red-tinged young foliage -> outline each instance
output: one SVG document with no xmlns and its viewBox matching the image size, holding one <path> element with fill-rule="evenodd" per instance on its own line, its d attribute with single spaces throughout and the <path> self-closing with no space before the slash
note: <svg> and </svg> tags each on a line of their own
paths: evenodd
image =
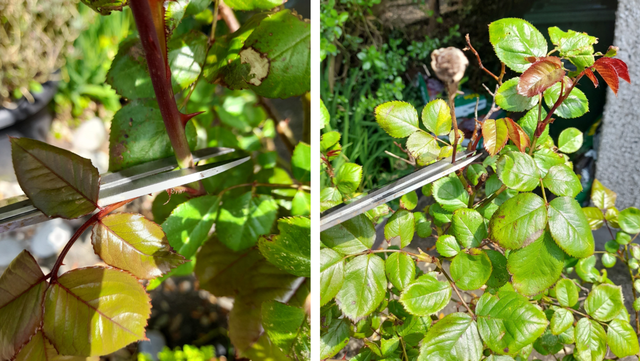
<svg viewBox="0 0 640 361">
<path fill-rule="evenodd" d="M 530 144 L 530 140 L 528 136 L 521 126 L 511 119 L 507 117 L 508 118 L 504 118 L 507 128 L 509 138 L 520 151 L 523 152 L 528 148 Z"/>
<path fill-rule="evenodd" d="M 587 68 L 584 71 L 586 76 L 590 79 L 596 88 L 599 86 L 599 82 L 597 78 L 591 69 Z"/>
<path fill-rule="evenodd" d="M 599 59 L 595 62 L 593 67 L 600 75 L 604 79 L 607 84 L 613 91 L 617 95 L 618 90 L 619 86 L 619 82 L 618 75 L 616 70 L 611 63 L 603 60 L 606 59 L 612 59 L 604 57 Z"/>
<path fill-rule="evenodd" d="M 562 65 L 561 58 L 550 56 L 548 57 L 541 58 L 534 63 L 521 75 L 517 88 L 518 94 L 528 97 L 532 97 L 541 94 L 547 89 L 562 79 L 565 73 Z"/>
</svg>

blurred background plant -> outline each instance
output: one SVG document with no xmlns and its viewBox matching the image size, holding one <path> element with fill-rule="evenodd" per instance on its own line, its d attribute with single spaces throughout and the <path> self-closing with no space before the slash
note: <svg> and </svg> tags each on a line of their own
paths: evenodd
<svg viewBox="0 0 640 361">
<path fill-rule="evenodd" d="M 158 353 L 157 358 L 160 361 L 213 361 L 218 360 L 214 357 L 216 356 L 215 351 L 213 346 L 205 346 L 201 348 L 189 345 L 185 345 L 182 349 L 178 347 L 174 351 L 166 347 Z M 150 354 L 140 353 L 138 357 L 137 361 L 153 361 L 154 359 Z"/>
</svg>

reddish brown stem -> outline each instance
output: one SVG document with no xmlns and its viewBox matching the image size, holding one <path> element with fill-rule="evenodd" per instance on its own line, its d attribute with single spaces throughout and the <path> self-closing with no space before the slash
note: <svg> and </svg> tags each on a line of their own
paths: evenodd
<svg viewBox="0 0 640 361">
<path fill-rule="evenodd" d="M 562 89 L 559 97 L 545 118 L 542 122 L 538 124 L 538 128 L 536 130 L 535 136 L 538 137 L 541 135 L 545 128 L 551 121 L 551 117 L 555 111 L 568 97 L 573 89 L 584 75 L 584 69 L 573 81 L 573 83 L 563 95 L 562 93 Z M 561 86 L 565 85 L 562 81 Z"/>
<path fill-rule="evenodd" d="M 499 77 L 494 74 L 486 68 L 483 65 L 479 55 L 477 51 L 473 47 L 470 42 L 469 34 L 466 34 L 465 38 L 467 43 L 468 48 L 474 53 L 477 59 L 480 68 L 484 71 L 489 75 L 494 78 L 497 82 L 501 84 L 502 82 L 501 80 L 504 74 L 505 70 L 504 64 L 502 64 L 501 76 Z"/>
<path fill-rule="evenodd" d="M 128 200 L 113 204 L 105 207 L 101 209 L 84 223 L 80 227 L 74 234 L 70 240 L 69 240 L 60 254 L 57 259 L 50 273 L 51 277 L 51 282 L 54 282 L 57 278 L 58 272 L 60 267 L 63 263 L 64 259 L 71 248 L 77 240 L 84 232 L 98 221 L 116 209 L 121 207 L 126 204 L 134 200 L 134 199 Z"/>
<path fill-rule="evenodd" d="M 181 115 L 176 104 L 171 84 L 170 74 L 167 74 L 165 63 L 161 48 L 162 48 L 153 20 L 150 6 L 148 1 L 141 0 L 129 1 L 140 37 L 157 101 L 159 106 L 160 111 L 179 165 L 182 168 L 192 167 L 193 163 L 192 156 L 189 148 Z"/>
</svg>

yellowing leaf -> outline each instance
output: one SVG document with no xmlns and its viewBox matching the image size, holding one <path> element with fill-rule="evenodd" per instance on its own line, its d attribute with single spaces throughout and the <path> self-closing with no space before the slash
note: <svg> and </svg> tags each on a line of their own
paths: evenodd
<svg viewBox="0 0 640 361">
<path fill-rule="evenodd" d="M 505 119 L 500 119 L 496 120 L 492 119 L 486 119 L 482 126 L 482 133 L 484 140 L 484 146 L 487 151 L 490 155 L 494 155 L 498 153 L 505 145 L 507 141 L 508 137 L 508 130 L 507 125 Z"/>
</svg>

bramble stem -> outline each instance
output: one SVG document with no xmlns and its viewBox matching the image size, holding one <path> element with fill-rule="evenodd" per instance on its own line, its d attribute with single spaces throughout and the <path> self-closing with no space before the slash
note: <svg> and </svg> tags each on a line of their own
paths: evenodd
<svg viewBox="0 0 640 361">
<path fill-rule="evenodd" d="M 451 286 L 455 292 L 458 296 L 460 300 L 465 307 L 469 313 L 475 320 L 475 315 L 463 298 L 456 286 L 455 283 L 445 271 L 442 265 L 438 259 L 436 263 L 438 267 L 449 282 Z"/>
<path fill-rule="evenodd" d="M 546 193 L 543 183 L 542 179 L 540 179 L 539 182 L 540 182 L 540 186 L 542 191 L 543 199 L 544 197 L 545 204 L 548 204 L 547 197 L 546 198 Z"/>
<path fill-rule="evenodd" d="M 57 279 L 58 271 L 63 262 L 66 255 L 77 240 L 85 231 L 105 216 L 113 211 L 134 200 L 134 199 L 119 202 L 105 207 L 101 209 L 87 220 L 84 224 L 82 224 L 72 237 L 67 243 L 62 251 L 58 257 L 49 275 L 51 276 L 51 282 L 53 283 Z"/>
<path fill-rule="evenodd" d="M 452 159 L 452 163 L 455 163 L 458 143 L 459 141 L 459 137 L 458 126 L 456 117 L 455 112 L 455 105 L 454 103 L 458 87 L 458 82 L 449 84 L 448 83 L 449 100 L 450 114 L 451 114 L 453 129 L 454 127 L 454 139 Z"/>
<path fill-rule="evenodd" d="M 218 197 L 222 197 L 223 194 L 233 189 L 244 187 L 267 187 L 283 189 L 295 189 L 302 190 L 311 191 L 311 187 L 309 186 L 297 184 L 277 184 L 265 183 L 251 182 L 253 183 L 248 183 L 235 185 L 227 188 L 221 191 L 218 195 Z"/>
<path fill-rule="evenodd" d="M 543 99 L 542 94 L 539 95 L 538 110 L 538 120 L 536 124 L 536 129 L 537 131 L 537 126 L 540 124 L 541 120 L 542 101 Z M 530 157 L 533 153 L 535 149 L 538 137 L 534 131 L 534 133 L 533 140 L 532 140 L 529 151 L 529 152 Z"/>
<path fill-rule="evenodd" d="M 507 189 L 507 186 L 503 184 L 498 190 L 489 197 L 479 202 L 473 206 L 473 209 L 477 209 L 489 203 L 505 190 Z"/>
<path fill-rule="evenodd" d="M 158 35 L 153 20 L 149 3 L 142 0 L 137 0 L 129 2 L 140 37 L 157 101 L 170 140 L 177 160 L 180 168 L 187 168 L 193 166 L 193 158 L 187 140 L 185 132 L 185 125 L 176 104 L 171 83 L 171 74 L 166 64 L 162 53 Z"/>
</svg>

